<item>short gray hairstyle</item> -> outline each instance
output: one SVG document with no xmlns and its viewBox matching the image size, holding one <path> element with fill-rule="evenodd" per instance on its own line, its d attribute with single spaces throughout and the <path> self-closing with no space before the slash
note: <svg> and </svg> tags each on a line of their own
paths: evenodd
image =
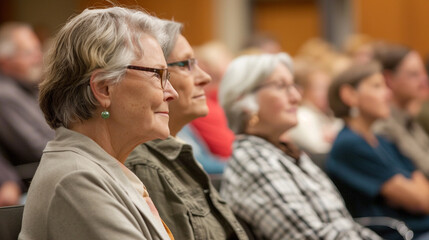
<svg viewBox="0 0 429 240">
<path fill-rule="evenodd" d="M 280 53 L 278 54 L 266 54 L 241 56 L 234 60 L 229 66 L 221 82 L 219 89 L 219 100 L 221 105 L 225 111 L 230 129 L 239 134 L 244 132 L 248 119 L 254 114 L 258 112 L 259 108 L 255 95 L 255 90 L 274 70 L 279 64 L 284 64 L 292 73 L 293 69 L 293 65 L 291 57 L 285 53 Z"/>
<path fill-rule="evenodd" d="M 16 45 L 14 40 L 13 37 L 13 33 L 18 30 L 25 29 L 23 30 L 33 31 L 32 27 L 28 24 L 20 22 L 9 22 L 2 24 L 0 27 L 0 59 L 6 58 L 11 56 L 15 53 L 16 49 Z"/>
<path fill-rule="evenodd" d="M 183 28 L 183 24 L 180 24 L 173 21 L 165 20 L 161 20 L 167 22 L 167 23 L 165 26 L 165 31 L 171 36 L 171 40 L 166 43 L 164 47 L 163 45 L 163 50 L 165 58 L 166 59 L 169 57 L 174 48 L 177 41 L 178 37 L 181 33 Z"/>
<path fill-rule="evenodd" d="M 118 7 L 112 7 L 104 9 L 87 9 L 67 22 L 57 35 L 51 48 L 46 61 L 47 69 L 45 79 L 40 85 L 40 92 L 39 103 L 49 125 L 55 129 L 61 126 L 68 127 L 72 122 L 90 119 L 99 104 L 96 100 L 89 86 L 90 77 L 95 70 L 101 71 L 93 81 L 108 81 L 114 84 L 120 82 L 126 71 L 126 66 L 136 59 L 143 56 L 145 47 L 140 44 L 140 38 L 143 32 L 154 37 L 160 44 L 164 52 L 175 42 L 181 25 L 175 22 L 161 20 L 141 11 Z"/>
</svg>

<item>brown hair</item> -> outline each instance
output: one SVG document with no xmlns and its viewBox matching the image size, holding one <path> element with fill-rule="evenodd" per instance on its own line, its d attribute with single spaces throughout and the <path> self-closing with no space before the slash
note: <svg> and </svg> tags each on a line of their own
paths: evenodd
<svg viewBox="0 0 429 240">
<path fill-rule="evenodd" d="M 403 60 L 411 51 L 411 49 L 401 45 L 390 44 L 384 43 L 378 43 L 374 45 L 375 49 L 374 59 L 375 58 L 378 62 L 379 61 L 382 66 L 383 70 L 386 70 L 394 72 Z"/>
<path fill-rule="evenodd" d="M 340 118 L 344 118 L 349 116 L 350 107 L 345 104 L 342 100 L 340 96 L 340 90 L 342 86 L 347 85 L 357 88 L 362 81 L 367 78 L 373 75 L 381 72 L 381 68 L 379 63 L 375 62 L 371 62 L 367 63 L 356 63 L 351 65 L 348 69 L 344 71 L 335 78 L 329 89 L 328 96 L 329 104 L 335 116 Z"/>
</svg>

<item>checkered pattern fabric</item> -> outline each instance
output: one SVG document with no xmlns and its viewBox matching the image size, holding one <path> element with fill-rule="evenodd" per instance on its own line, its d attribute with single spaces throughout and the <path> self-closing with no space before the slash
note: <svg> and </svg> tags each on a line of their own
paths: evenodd
<svg viewBox="0 0 429 240">
<path fill-rule="evenodd" d="M 221 187 L 221 194 L 230 205 L 235 213 L 250 225 L 259 238 L 272 240 L 283 239 L 306 239 L 343 240 L 366 239 L 370 240 L 381 239 L 378 235 L 354 222 L 347 210 L 342 199 L 334 185 L 329 179 L 304 153 L 298 161 L 288 156 L 269 142 L 254 136 L 242 135 L 237 137 L 234 147 L 233 154 L 228 164 Z"/>
</svg>

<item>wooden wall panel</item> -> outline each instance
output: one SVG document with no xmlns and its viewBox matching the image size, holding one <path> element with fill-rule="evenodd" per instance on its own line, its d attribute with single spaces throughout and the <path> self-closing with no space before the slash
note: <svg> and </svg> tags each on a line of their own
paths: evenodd
<svg viewBox="0 0 429 240">
<path fill-rule="evenodd" d="M 12 0 L 0 0 L 0 23 L 2 23 L 6 21 L 12 20 L 12 10 L 13 12 L 12 5 Z"/>
<path fill-rule="evenodd" d="M 354 16 L 357 32 L 366 34 L 375 38 L 396 43 L 404 44 L 417 50 L 424 56 L 429 55 L 429 19 L 427 15 L 429 11 L 429 1 L 425 0 L 354 0 Z"/>
<path fill-rule="evenodd" d="M 429 19 L 428 15 L 429 11 L 429 1 L 425 0 L 412 0 L 408 2 L 410 2 L 411 6 L 408 16 L 410 20 L 408 27 L 410 31 L 410 35 L 409 39 L 410 41 L 409 45 L 413 47 L 419 51 L 425 58 L 429 57 Z"/>
<path fill-rule="evenodd" d="M 171 19 L 174 18 L 175 20 L 184 24 L 184 34 L 192 45 L 199 45 L 211 40 L 214 38 L 214 11 L 213 0 L 134 0 L 117 0 L 116 3 L 125 6 L 138 6 L 142 7 L 151 13 L 161 18 Z M 81 2 L 80 6 L 82 10 L 85 8 L 93 6 L 102 6 L 107 4 L 100 4 L 100 0 L 80 0 Z"/>
<path fill-rule="evenodd" d="M 283 50 L 291 54 L 295 54 L 301 45 L 310 38 L 317 37 L 321 37 L 321 30 L 320 15 L 317 4 L 317 1 L 310 1 L 278 1 L 256 2 L 254 8 L 254 30 L 257 31 L 267 32 L 277 38 L 281 44 Z"/>
</svg>

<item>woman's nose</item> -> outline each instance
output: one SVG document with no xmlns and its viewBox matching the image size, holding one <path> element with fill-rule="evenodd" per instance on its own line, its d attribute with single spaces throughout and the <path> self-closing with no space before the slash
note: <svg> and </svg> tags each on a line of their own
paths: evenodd
<svg viewBox="0 0 429 240">
<path fill-rule="evenodd" d="M 165 86 L 164 93 L 164 101 L 170 101 L 174 100 L 178 98 L 178 94 L 176 90 L 173 87 L 170 82 L 171 81 L 167 81 L 166 88 Z"/>
</svg>

